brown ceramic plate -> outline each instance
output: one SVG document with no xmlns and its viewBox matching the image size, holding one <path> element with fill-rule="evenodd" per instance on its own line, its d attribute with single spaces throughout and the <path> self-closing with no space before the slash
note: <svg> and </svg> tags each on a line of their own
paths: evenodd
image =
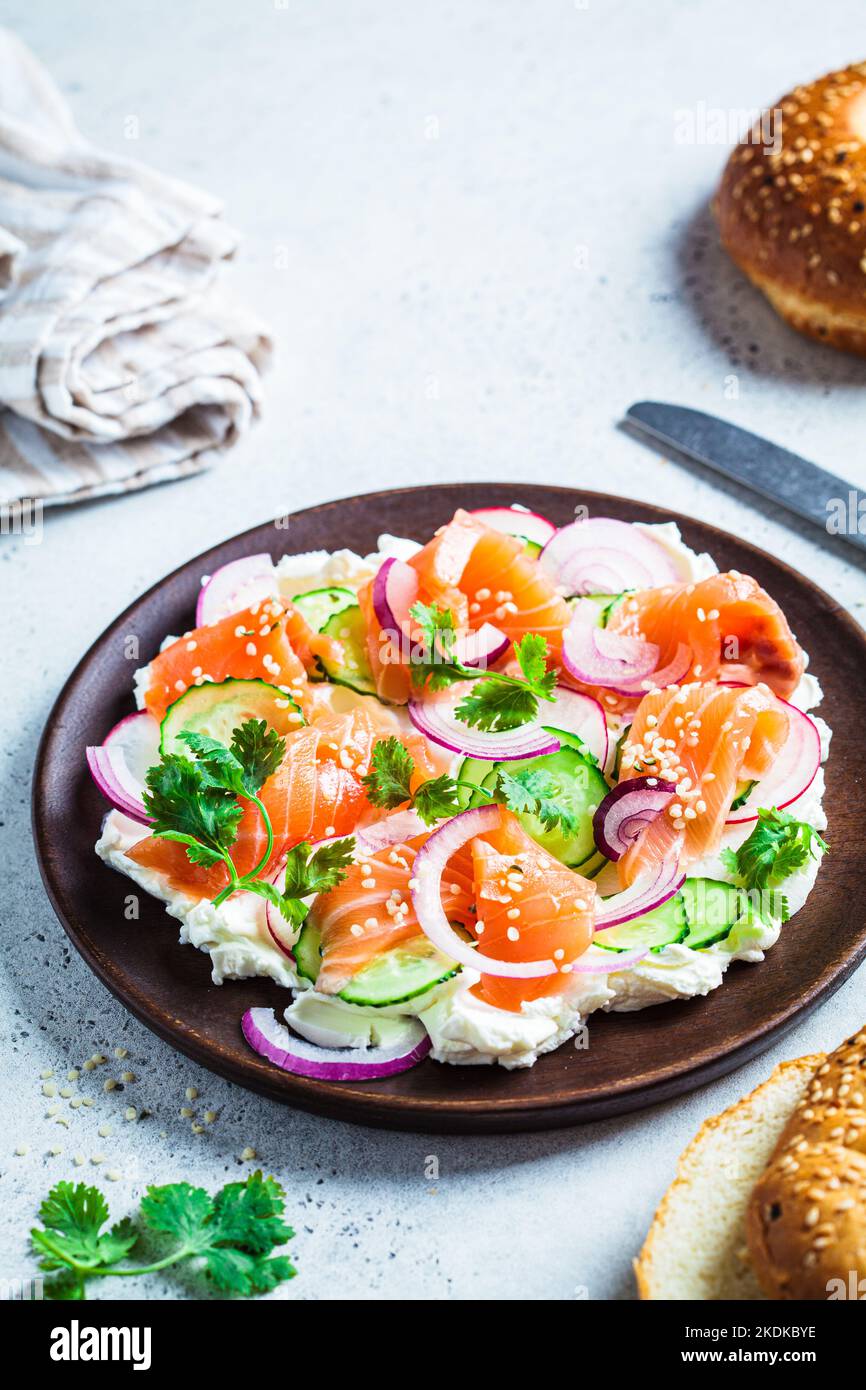
<svg viewBox="0 0 866 1390">
<path fill-rule="evenodd" d="M 144 662 L 166 634 L 190 627 L 201 575 L 245 554 L 347 546 L 366 554 L 383 530 L 424 540 L 460 506 L 471 508 L 520 502 L 562 525 L 582 502 L 595 514 L 655 522 L 671 519 L 659 508 L 604 495 L 537 486 L 468 484 L 399 490 L 335 501 L 291 516 L 288 531 L 268 522 L 193 559 L 139 599 L 115 621 L 78 664 L 55 705 L 41 744 L 34 777 L 34 835 L 43 878 L 54 909 L 74 945 L 103 982 L 152 1030 L 187 1055 L 230 1080 L 295 1106 L 351 1121 L 414 1130 L 479 1132 L 558 1127 L 625 1112 L 695 1088 L 752 1058 L 843 982 L 866 952 L 866 907 L 859 889 L 866 808 L 863 673 L 866 668 L 866 636 L 826 593 L 769 555 L 706 524 L 674 515 L 689 546 L 711 552 L 720 566 L 750 572 L 781 602 L 825 689 L 824 711 L 835 732 L 827 775 L 831 849 L 814 893 L 762 965 L 733 964 L 722 987 L 706 998 L 660 1006 L 634 1014 L 593 1015 L 588 1051 L 565 1045 L 527 1070 L 445 1066 L 427 1060 L 412 1071 L 378 1083 L 325 1083 L 286 1075 L 251 1053 L 240 1034 L 240 1018 L 248 1005 L 285 1005 L 286 993 L 267 980 L 211 984 L 208 956 L 177 943 L 178 924 L 144 894 L 139 922 L 126 922 L 122 904 L 130 882 L 105 867 L 92 852 L 106 806 L 87 773 L 83 752 L 131 708 L 131 664 L 124 654 L 124 638 L 136 634 Z"/>
</svg>

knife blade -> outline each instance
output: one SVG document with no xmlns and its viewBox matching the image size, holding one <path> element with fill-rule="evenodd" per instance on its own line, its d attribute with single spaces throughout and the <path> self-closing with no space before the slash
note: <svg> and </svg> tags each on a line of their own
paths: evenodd
<svg viewBox="0 0 866 1390">
<path fill-rule="evenodd" d="M 852 484 L 786 449 L 719 418 L 697 410 L 663 402 L 643 401 L 630 406 L 625 417 L 638 429 L 705 466 L 746 487 L 820 527 L 828 536 L 838 536 L 866 553 L 866 500 Z"/>
</svg>

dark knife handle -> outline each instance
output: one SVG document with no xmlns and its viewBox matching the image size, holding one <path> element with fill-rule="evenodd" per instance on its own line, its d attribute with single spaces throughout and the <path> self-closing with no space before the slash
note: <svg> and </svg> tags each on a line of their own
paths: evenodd
<svg viewBox="0 0 866 1390">
<path fill-rule="evenodd" d="M 726 477 L 745 486 L 821 528 L 830 537 L 838 536 L 866 553 L 866 497 L 846 481 L 786 449 L 730 423 L 703 412 L 666 403 L 645 401 L 631 406 L 626 413 L 628 419 L 658 439 Z"/>
</svg>

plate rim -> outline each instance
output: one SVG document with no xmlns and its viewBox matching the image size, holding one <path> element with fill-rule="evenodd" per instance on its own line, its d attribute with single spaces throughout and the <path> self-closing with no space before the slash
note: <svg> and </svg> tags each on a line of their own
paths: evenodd
<svg viewBox="0 0 866 1390">
<path fill-rule="evenodd" d="M 166 1027 L 161 1010 L 122 971 L 113 958 L 93 948 L 80 921 L 68 912 L 43 826 L 47 774 L 62 728 L 62 715 L 95 656 L 133 613 L 171 582 L 197 566 L 202 574 L 212 571 L 208 562 L 233 546 L 243 551 L 243 543 L 276 520 L 272 515 L 183 561 L 132 600 L 94 639 L 68 675 L 52 705 L 39 741 L 32 777 L 31 824 L 36 858 L 48 899 L 65 933 L 90 969 L 112 994 L 157 1036 L 194 1061 L 232 1082 L 281 1102 L 350 1122 L 418 1132 L 504 1132 L 565 1127 L 646 1107 L 699 1087 L 733 1070 L 766 1049 L 839 988 L 866 957 L 866 922 L 859 942 L 837 964 L 827 966 L 788 1007 L 756 1024 L 732 1047 L 718 1053 L 706 1048 L 699 1059 L 664 1067 L 651 1081 L 638 1076 L 594 1095 L 566 1098 L 557 1093 L 534 1099 L 499 1096 L 449 1099 L 340 1089 L 339 1085 L 279 1072 L 254 1054 L 239 1063 L 216 1038 L 204 1038 L 183 1020 Z M 732 535 L 710 522 L 639 499 L 571 487 L 493 480 L 479 480 L 390 488 L 333 499 L 284 515 L 298 519 L 383 498 L 421 499 L 442 491 L 471 493 L 508 488 L 518 501 L 522 492 L 543 492 L 572 502 L 579 497 L 590 505 L 610 502 L 654 514 L 647 524 L 670 521 L 682 526 L 697 525 L 721 543 Z M 739 535 L 736 543 L 783 573 L 822 607 L 828 607 L 866 656 L 866 634 L 850 613 L 809 577 Z"/>
</svg>

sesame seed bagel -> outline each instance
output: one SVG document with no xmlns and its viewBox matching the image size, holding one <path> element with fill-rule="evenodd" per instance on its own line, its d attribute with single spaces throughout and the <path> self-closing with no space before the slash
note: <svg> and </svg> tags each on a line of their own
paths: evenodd
<svg viewBox="0 0 866 1390">
<path fill-rule="evenodd" d="M 754 1189 L 746 1216 L 746 1236 L 751 1263 L 762 1289 L 770 1298 L 784 1300 L 826 1300 L 834 1287 L 848 1288 L 866 1279 L 866 1031 L 861 1031 L 829 1056 L 817 1070 L 805 1094 L 792 1113 L 766 1169 Z"/>
<path fill-rule="evenodd" d="M 714 204 L 724 247 L 743 271 L 764 292 L 777 312 L 794 328 L 835 347 L 866 355 L 866 63 L 859 63 L 798 87 L 775 104 L 773 119 L 760 122 L 730 155 Z"/>
</svg>

